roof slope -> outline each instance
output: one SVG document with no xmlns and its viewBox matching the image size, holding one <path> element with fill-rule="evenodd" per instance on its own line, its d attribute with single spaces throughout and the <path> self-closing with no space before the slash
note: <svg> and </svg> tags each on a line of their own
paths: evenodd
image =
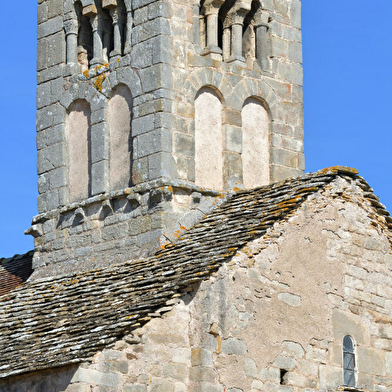
<svg viewBox="0 0 392 392">
<path fill-rule="evenodd" d="M 275 222 L 283 219 L 298 208 L 308 196 L 324 188 L 340 175 L 354 181 L 361 187 L 372 206 L 375 215 L 384 217 L 379 220 L 388 230 L 392 228 L 392 220 L 364 180 L 352 169 L 337 167 L 248 191 L 241 191 L 233 196 L 183 235 L 176 243 L 160 251 L 154 256 L 147 259 L 129 261 L 106 269 L 100 269 L 66 277 L 45 279 L 26 284 L 0 299 L 0 377 L 49 368 L 87 360 L 98 351 L 149 319 L 152 313 L 158 315 L 166 310 L 184 290 L 194 283 L 207 278 L 215 271 L 241 247 L 256 237 L 262 236 Z"/>
</svg>

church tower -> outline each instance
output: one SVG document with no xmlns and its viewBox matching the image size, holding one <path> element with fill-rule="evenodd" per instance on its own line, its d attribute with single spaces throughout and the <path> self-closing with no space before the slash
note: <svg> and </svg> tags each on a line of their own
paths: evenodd
<svg viewBox="0 0 392 392">
<path fill-rule="evenodd" d="M 225 193 L 237 188 L 250 188 L 302 174 L 304 168 L 303 136 L 301 21 L 301 2 L 296 0 L 38 0 L 37 166 L 39 178 L 38 214 L 27 232 L 35 237 L 34 277 L 80 271 L 149 254 L 175 239 L 222 199 Z"/>
</svg>

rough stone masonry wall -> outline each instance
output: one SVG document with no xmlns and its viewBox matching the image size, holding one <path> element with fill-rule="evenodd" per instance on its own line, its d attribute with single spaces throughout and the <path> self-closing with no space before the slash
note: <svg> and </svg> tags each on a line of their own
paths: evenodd
<svg viewBox="0 0 392 392">
<path fill-rule="evenodd" d="M 285 222 L 277 223 L 265 236 L 250 243 L 212 277 L 189 293 L 167 304 L 175 308 L 162 316 L 151 314 L 152 320 L 113 346 L 96 354 L 91 364 L 84 364 L 77 368 L 66 368 L 47 373 L 19 377 L 12 380 L 15 389 L 22 386 L 31 392 L 43 391 L 33 383 L 53 382 L 58 378 L 69 380 L 69 386 L 55 391 L 82 392 L 142 392 L 153 391 L 168 392 L 203 391 L 214 392 L 279 391 L 284 392 L 337 390 L 343 383 L 342 356 L 342 340 L 348 333 L 355 341 L 357 388 L 361 390 L 386 391 L 392 387 L 392 352 L 391 317 L 392 299 L 390 266 L 392 261 L 391 244 L 374 218 L 374 212 L 358 187 L 342 187 L 339 181 L 307 202 Z"/>
</svg>

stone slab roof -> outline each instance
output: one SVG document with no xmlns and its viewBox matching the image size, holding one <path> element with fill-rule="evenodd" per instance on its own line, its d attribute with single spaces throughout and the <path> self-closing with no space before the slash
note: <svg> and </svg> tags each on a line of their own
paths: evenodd
<svg viewBox="0 0 392 392">
<path fill-rule="evenodd" d="M 98 269 L 70 276 L 44 279 L 25 284 L 0 299 L 0 377 L 3 377 L 86 361 L 99 351 L 150 319 L 170 309 L 180 296 L 194 284 L 207 278 L 242 247 L 255 238 L 263 236 L 275 222 L 288 218 L 311 195 L 326 187 L 338 177 L 343 177 L 356 183 L 363 191 L 364 197 L 368 199 L 369 210 L 373 217 L 389 234 L 392 227 L 392 219 L 366 182 L 351 168 L 335 167 L 252 190 L 238 192 L 189 230 L 175 243 L 161 250 L 148 259 L 133 260 L 105 269 Z"/>
</svg>

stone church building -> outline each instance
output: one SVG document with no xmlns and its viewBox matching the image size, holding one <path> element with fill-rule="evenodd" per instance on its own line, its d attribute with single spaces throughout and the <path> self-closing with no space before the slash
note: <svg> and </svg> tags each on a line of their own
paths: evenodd
<svg viewBox="0 0 392 392">
<path fill-rule="evenodd" d="M 392 218 L 356 169 L 337 166 L 304 175 L 301 25 L 301 1 L 293 0 L 38 0 L 37 129 L 38 213 L 26 233 L 34 237 L 35 250 L 0 262 L 0 392 L 243 392 L 392 391 Z"/>
</svg>

